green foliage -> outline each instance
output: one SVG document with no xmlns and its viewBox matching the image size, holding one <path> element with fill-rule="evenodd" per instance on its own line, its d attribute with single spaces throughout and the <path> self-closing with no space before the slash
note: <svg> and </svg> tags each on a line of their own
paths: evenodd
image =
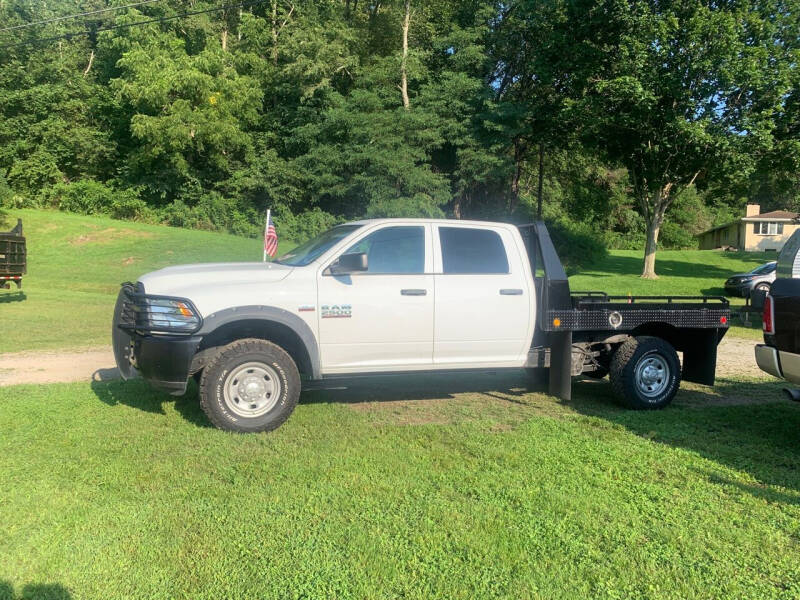
<svg viewBox="0 0 800 600">
<path fill-rule="evenodd" d="M 65 209 L 259 236 L 266 208 L 272 208 L 281 235 L 303 237 L 334 220 L 374 216 L 448 216 L 515 220 L 535 213 L 539 148 L 544 149 L 543 195 L 547 209 L 563 226 L 611 247 L 643 246 L 650 217 L 642 201 L 670 183 L 670 210 L 660 237 L 663 246 L 687 246 L 696 227 L 736 212 L 746 196 L 769 208 L 800 208 L 798 118 L 798 0 L 712 4 L 702 2 L 622 4 L 606 0 L 492 3 L 485 0 L 411 2 L 406 63 L 402 59 L 403 2 L 280 0 L 134 27 L 139 20 L 179 16 L 187 4 L 169 0 L 95 16 L 90 26 L 123 28 L 41 44 L 6 47 L 0 54 L 0 174 L 13 193 L 0 191 L 0 202 L 8 206 L 56 205 Z M 9 26 L 86 10 L 84 3 L 68 0 L 31 9 L 29 0 L 0 2 L 0 22 Z M 0 45 L 83 32 L 84 22 L 70 20 L 0 33 Z M 696 172 L 696 201 L 682 209 L 677 195 Z M 399 88 L 402 64 L 406 64 L 409 106 L 404 109 Z M 191 10 L 216 8 L 210 0 L 197 0 Z M 110 6 L 109 0 L 97 0 L 90 8 Z"/>
<path fill-rule="evenodd" d="M 89 179 L 85 179 L 76 182 L 68 183 L 58 183 L 43 190 L 38 199 L 38 204 L 44 207 L 88 215 L 108 215 L 114 218 L 134 220 L 153 220 L 153 211 L 140 199 L 136 190 L 132 188 L 120 190 L 112 188 L 105 184 Z"/>
<path fill-rule="evenodd" d="M 587 224 L 573 222 L 566 219 L 552 221 L 547 224 L 555 247 L 563 264 L 570 275 L 578 272 L 582 269 L 598 263 L 607 256 L 608 252 L 602 242 L 598 238 L 593 228 Z"/>
<path fill-rule="evenodd" d="M 295 215 L 287 210 L 280 211 L 275 215 L 276 221 L 281 223 L 281 236 L 285 236 L 289 240 L 293 240 L 300 242 L 310 239 L 332 227 L 343 220 L 323 211 L 317 207 L 313 209 Z"/>
<path fill-rule="evenodd" d="M 2 173 L 0 173 L 0 207 L 6 206 L 10 206 L 14 195 L 13 190 L 11 189 Z"/>
</svg>

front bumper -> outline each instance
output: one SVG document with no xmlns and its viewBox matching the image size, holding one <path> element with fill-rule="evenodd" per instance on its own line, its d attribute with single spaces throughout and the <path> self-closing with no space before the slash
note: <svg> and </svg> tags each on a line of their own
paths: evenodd
<svg viewBox="0 0 800 600">
<path fill-rule="evenodd" d="M 122 327 L 125 293 L 124 288 L 118 297 L 112 324 L 112 344 L 117 366 L 123 378 L 128 379 L 141 376 L 156 388 L 174 395 L 181 395 L 185 393 L 193 359 L 202 340 L 202 336 L 151 334 L 141 333 Z"/>
<path fill-rule="evenodd" d="M 797 354 L 781 351 L 771 346 L 761 344 L 757 344 L 755 350 L 755 355 L 758 366 L 764 371 L 776 377 L 781 378 L 793 383 L 800 384 L 800 354 Z"/>
<path fill-rule="evenodd" d="M 740 297 L 748 297 L 751 293 L 754 286 L 753 282 L 744 282 L 746 283 L 730 284 L 725 284 L 724 288 L 727 295 L 735 296 Z"/>
</svg>

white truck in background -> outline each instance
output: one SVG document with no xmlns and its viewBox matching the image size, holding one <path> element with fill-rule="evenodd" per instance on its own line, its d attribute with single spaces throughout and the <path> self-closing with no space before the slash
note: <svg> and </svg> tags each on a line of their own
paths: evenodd
<svg viewBox="0 0 800 600">
<path fill-rule="evenodd" d="M 170 267 L 144 275 L 135 283 L 123 283 L 114 312 L 112 335 L 117 363 L 125 379 L 139 374 L 158 388 L 177 395 L 185 393 L 190 376 L 198 380 L 201 406 L 213 424 L 228 431 L 251 432 L 274 430 L 290 416 L 298 401 L 303 381 L 362 374 L 479 369 L 523 368 L 548 374 L 551 393 L 569 400 L 572 377 L 583 373 L 597 378 L 608 374 L 617 396 L 631 409 L 661 408 L 671 402 L 682 379 L 713 385 L 717 345 L 727 331 L 730 312 L 727 300 L 719 297 L 612 297 L 600 292 L 572 292 L 544 223 L 520 226 L 502 223 L 428 219 L 375 219 L 339 225 L 270 263 L 199 264 Z M 685 352 L 682 367 L 675 349 Z"/>
</svg>

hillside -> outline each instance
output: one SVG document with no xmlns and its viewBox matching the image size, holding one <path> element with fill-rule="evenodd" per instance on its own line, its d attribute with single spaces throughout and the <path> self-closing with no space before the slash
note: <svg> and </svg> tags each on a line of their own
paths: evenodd
<svg viewBox="0 0 800 600">
<path fill-rule="evenodd" d="M 40 210 L 13 210 L 7 215 L 6 222 L 11 223 L 22 217 L 28 248 L 28 274 L 23 280 L 24 297 L 20 301 L 18 295 L 0 291 L 0 352 L 49 348 L 92 346 L 109 343 L 111 314 L 120 282 L 134 280 L 143 273 L 173 264 L 218 261 L 261 260 L 261 241 L 216 233 L 159 226 Z M 284 242 L 281 249 L 289 246 Z"/>
<path fill-rule="evenodd" d="M 174 228 L 40 210 L 18 210 L 8 214 L 7 223 L 22 217 L 28 242 L 29 268 L 24 283 L 24 297 L 0 291 L 0 352 L 102 345 L 108 343 L 111 313 L 120 281 L 136 280 L 140 274 L 172 264 L 223 261 L 260 260 L 262 241 L 217 233 Z M 748 270 L 767 259 L 764 255 L 702 251 L 659 251 L 657 267 L 661 279 L 650 281 L 640 279 L 641 254 L 634 251 L 612 251 L 596 266 L 570 278 L 573 290 L 603 290 L 613 294 L 721 294 L 723 281 L 729 274 Z M 734 333 L 751 337 L 760 335 L 757 329 L 749 331 L 736 327 Z M 287 250 L 293 243 L 283 240 L 279 252 Z"/>
</svg>

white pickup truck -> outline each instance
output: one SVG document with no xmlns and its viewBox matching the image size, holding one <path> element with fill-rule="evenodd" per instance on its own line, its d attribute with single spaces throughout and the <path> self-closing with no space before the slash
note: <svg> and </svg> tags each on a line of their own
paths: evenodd
<svg viewBox="0 0 800 600">
<path fill-rule="evenodd" d="M 609 376 L 619 398 L 630 408 L 660 408 L 671 402 L 682 379 L 713 385 L 717 345 L 727 330 L 730 310 L 726 299 L 718 297 L 612 297 L 600 292 L 570 292 L 567 278 L 543 222 L 520 227 L 502 223 L 425 219 L 376 219 L 339 225 L 270 263 L 199 264 L 170 267 L 144 275 L 135 283 L 123 283 L 113 317 L 113 341 L 117 364 L 125 378 L 141 375 L 156 387 L 177 395 L 185 393 L 189 377 L 197 378 L 201 405 L 213 425 L 230 431 L 249 432 L 273 430 L 288 418 L 298 402 L 302 381 L 359 374 L 476 369 L 526 368 L 549 376 L 550 392 L 569 400 L 572 375 Z M 682 368 L 675 349 L 685 354 Z"/>
</svg>

